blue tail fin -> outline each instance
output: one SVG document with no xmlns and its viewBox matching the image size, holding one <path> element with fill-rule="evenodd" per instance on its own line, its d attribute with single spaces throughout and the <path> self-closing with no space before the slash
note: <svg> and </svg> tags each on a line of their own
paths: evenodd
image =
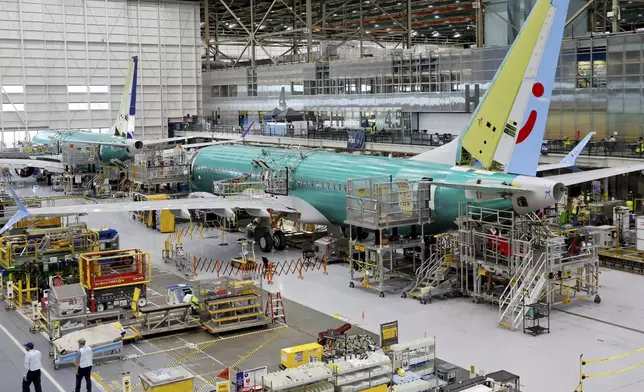
<svg viewBox="0 0 644 392">
<path fill-rule="evenodd" d="M 24 218 L 29 215 L 29 213 L 24 205 L 13 189 L 10 185 L 8 181 L 5 177 L 1 177 L 4 179 L 6 187 L 10 190 L 11 195 L 15 202 L 18 210 L 2 228 L 0 228 L 0 234 L 2 234 L 13 227 L 16 223 L 20 221 Z"/>
<path fill-rule="evenodd" d="M 255 122 L 256 121 L 253 121 L 242 134 L 242 138 L 246 136 L 250 131 Z"/>
<path fill-rule="evenodd" d="M 559 163 L 564 163 L 572 167 L 575 163 L 577 158 L 581 155 L 582 151 L 595 133 L 596 132 L 591 132 L 583 138 L 577 145 L 574 149 L 569 152 Z"/>
</svg>

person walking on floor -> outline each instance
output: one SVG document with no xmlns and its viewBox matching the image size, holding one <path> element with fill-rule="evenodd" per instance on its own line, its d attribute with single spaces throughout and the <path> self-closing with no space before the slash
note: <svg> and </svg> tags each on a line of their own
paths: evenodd
<svg viewBox="0 0 644 392">
<path fill-rule="evenodd" d="M 86 388 L 87 392 L 91 392 L 92 383 L 91 378 L 91 373 L 93 362 L 93 352 L 91 347 L 86 346 L 86 342 L 84 338 L 78 339 L 79 349 L 76 354 L 75 362 L 76 370 L 76 381 L 75 392 L 80 392 L 82 379 L 84 378 L 86 382 Z"/>
<path fill-rule="evenodd" d="M 42 356 L 39 350 L 35 350 L 32 341 L 24 344 L 26 351 L 24 364 L 27 371 L 23 377 L 22 388 L 22 392 L 29 392 L 32 382 L 34 385 L 35 392 L 42 392 L 41 383 L 41 366 L 42 368 L 41 360 Z"/>
</svg>

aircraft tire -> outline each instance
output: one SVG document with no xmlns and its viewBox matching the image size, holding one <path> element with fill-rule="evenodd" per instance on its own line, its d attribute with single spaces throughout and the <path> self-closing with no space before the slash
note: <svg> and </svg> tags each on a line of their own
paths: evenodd
<svg viewBox="0 0 644 392">
<path fill-rule="evenodd" d="M 255 240 L 259 245 L 260 248 L 263 252 L 267 253 L 271 251 L 273 247 L 273 238 L 270 232 L 265 228 L 257 228 L 255 231 Z"/>
<path fill-rule="evenodd" d="M 279 251 L 284 250 L 286 247 L 286 241 L 285 234 L 280 230 L 275 230 L 273 234 L 273 238 L 272 239 L 274 248 Z"/>
</svg>

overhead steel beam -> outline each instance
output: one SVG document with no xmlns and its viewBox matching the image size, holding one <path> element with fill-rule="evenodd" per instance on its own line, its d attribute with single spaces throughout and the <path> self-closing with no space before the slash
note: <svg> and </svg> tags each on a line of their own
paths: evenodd
<svg viewBox="0 0 644 392">
<path fill-rule="evenodd" d="M 296 29 L 281 31 L 269 33 L 265 33 L 260 35 L 257 35 L 256 38 L 260 39 L 273 36 L 289 36 L 294 33 L 299 32 L 303 32 L 307 29 L 305 28 L 300 28 Z"/>
<path fill-rule="evenodd" d="M 566 21 L 565 26 L 567 26 L 571 23 L 578 17 L 594 3 L 594 0 L 588 0 L 588 2 L 583 6 L 574 14 Z"/>
<path fill-rule="evenodd" d="M 405 31 L 408 31 L 408 29 L 400 23 L 387 12 L 375 2 L 373 4 L 382 12 L 396 24 Z M 412 17 L 410 16 L 409 16 L 410 18 Z"/>
<path fill-rule="evenodd" d="M 225 2 L 224 0 L 220 0 L 221 3 L 239 24 L 242 29 L 244 29 L 251 39 L 251 40 L 255 41 L 268 57 L 273 63 L 274 65 L 278 65 L 277 64 L 273 58 L 263 46 L 255 40 L 254 34 L 252 34 L 250 30 L 245 26 L 241 20 L 230 8 Z"/>
<path fill-rule="evenodd" d="M 331 11 L 324 15 L 323 18 L 313 23 L 313 26 L 316 26 L 320 24 L 321 23 L 325 22 L 329 15 L 333 15 L 336 12 L 343 8 L 354 0 L 347 0 L 339 6 L 335 8 Z"/>
<path fill-rule="evenodd" d="M 253 29 L 256 35 L 259 30 L 259 29 L 263 24 L 265 20 L 270 13 L 272 9 L 276 3 L 277 0 L 273 0 L 271 3 L 271 4 L 261 20 L 257 27 L 257 28 Z"/>
</svg>

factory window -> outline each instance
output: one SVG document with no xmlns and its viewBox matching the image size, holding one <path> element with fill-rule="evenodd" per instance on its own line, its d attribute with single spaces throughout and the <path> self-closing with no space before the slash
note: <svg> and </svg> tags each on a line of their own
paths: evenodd
<svg viewBox="0 0 644 392">
<path fill-rule="evenodd" d="M 577 88 L 606 87 L 606 70 L 607 66 L 606 59 L 606 47 L 600 47 L 598 48 L 593 48 L 591 53 L 591 48 L 582 48 L 578 49 L 577 58 Z"/>
<path fill-rule="evenodd" d="M 109 103 L 107 102 L 94 102 L 90 103 L 90 110 L 109 110 Z"/>
<path fill-rule="evenodd" d="M 25 91 L 24 90 L 23 86 L 15 85 L 11 86 L 2 86 L 2 92 L 6 93 L 7 94 L 18 93 L 22 93 Z"/>
<path fill-rule="evenodd" d="M 87 93 L 88 89 L 88 86 L 78 86 L 70 85 L 68 86 L 67 87 L 68 93 Z"/>
<path fill-rule="evenodd" d="M 295 96 L 296 95 L 304 95 L 304 87 L 303 82 L 291 82 L 291 95 Z"/>
<path fill-rule="evenodd" d="M 89 86 L 89 92 L 92 93 L 108 93 L 109 91 L 109 90 L 108 86 L 102 86 L 98 85 L 96 86 Z"/>
<path fill-rule="evenodd" d="M 9 103 L 11 104 L 2 104 L 2 111 L 5 112 L 15 112 L 24 111 L 24 104 L 13 104 Z"/>
<path fill-rule="evenodd" d="M 88 110 L 89 106 L 88 107 L 88 103 L 82 102 L 78 102 L 80 103 L 69 103 L 68 106 L 68 110 L 71 111 L 75 111 Z"/>
<path fill-rule="evenodd" d="M 238 95 L 238 86 L 236 85 L 220 85 L 218 86 L 212 86 L 211 89 L 211 96 L 214 97 L 237 97 Z"/>
</svg>

